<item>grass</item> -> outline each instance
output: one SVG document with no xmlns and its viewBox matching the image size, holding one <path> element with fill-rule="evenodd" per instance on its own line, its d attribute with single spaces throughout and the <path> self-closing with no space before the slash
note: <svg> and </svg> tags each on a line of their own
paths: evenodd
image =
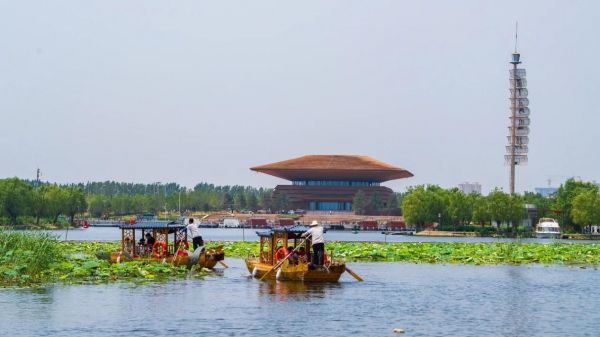
<svg viewBox="0 0 600 337">
<path fill-rule="evenodd" d="M 110 264 L 107 260 L 98 259 L 94 254 L 99 251 L 118 251 L 121 246 L 117 243 L 82 242 L 66 242 L 58 241 L 56 237 L 45 232 L 27 231 L 14 231 L 0 230 L 0 287 L 28 287 L 57 282 L 68 283 L 103 283 L 119 281 L 159 281 L 180 278 L 204 276 L 207 272 L 200 270 L 191 274 L 185 267 L 178 267 L 168 263 L 135 261 L 117 264 Z"/>
<path fill-rule="evenodd" d="M 24 232 L 0 230 L 0 284 L 14 284 L 19 285 L 40 282 L 43 278 L 45 273 L 50 267 L 54 263 L 59 259 L 59 244 L 55 237 L 45 232 Z"/>
</svg>

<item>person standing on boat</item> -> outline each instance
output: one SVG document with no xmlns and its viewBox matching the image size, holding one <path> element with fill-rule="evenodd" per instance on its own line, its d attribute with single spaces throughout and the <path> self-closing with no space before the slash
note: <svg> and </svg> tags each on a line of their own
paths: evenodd
<svg viewBox="0 0 600 337">
<path fill-rule="evenodd" d="M 189 223 L 187 226 L 187 230 L 192 238 L 194 251 L 199 247 L 203 247 L 204 243 L 199 229 L 198 224 L 194 223 L 194 219 L 193 218 L 189 218 Z"/>
<path fill-rule="evenodd" d="M 301 237 L 306 237 L 311 235 L 312 249 L 313 251 L 311 263 L 318 266 L 322 266 L 324 257 L 324 230 L 322 226 L 321 227 L 315 219 L 310 225 L 310 229 L 303 233 Z"/>
</svg>

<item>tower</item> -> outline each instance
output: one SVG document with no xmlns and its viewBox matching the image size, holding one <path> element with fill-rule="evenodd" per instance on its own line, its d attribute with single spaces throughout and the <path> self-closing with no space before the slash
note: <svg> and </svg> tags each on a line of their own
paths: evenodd
<svg viewBox="0 0 600 337">
<path fill-rule="evenodd" d="M 528 107 L 529 104 L 526 77 L 526 70 L 518 67 L 520 63 L 520 55 L 516 49 L 516 36 L 515 38 L 515 51 L 512 55 L 510 74 L 509 80 L 510 86 L 510 122 L 508 140 L 509 144 L 506 148 L 505 163 L 510 165 L 510 175 L 509 188 L 510 194 L 514 194 L 515 190 L 515 165 L 523 165 L 527 163 L 529 125 L 530 121 L 529 117 L 530 111 Z"/>
</svg>

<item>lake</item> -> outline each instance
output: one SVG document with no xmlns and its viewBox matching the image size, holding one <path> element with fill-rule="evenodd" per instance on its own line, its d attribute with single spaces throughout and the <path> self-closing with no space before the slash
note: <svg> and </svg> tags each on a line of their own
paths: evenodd
<svg viewBox="0 0 600 337">
<path fill-rule="evenodd" d="M 596 286 L 600 283 L 600 273 L 594 268 L 531 265 L 523 266 L 482 266 L 391 263 L 352 263 L 350 267 L 367 281 L 358 283 L 346 273 L 338 284 L 311 284 L 274 282 L 262 282 L 251 278 L 241 259 L 226 259 L 230 267 L 201 279 L 196 277 L 163 283 L 132 284 L 128 283 L 97 285 L 56 285 L 38 289 L 0 289 L 0 309 L 2 313 L 2 331 L 11 336 L 142 336 L 175 335 L 245 336 L 398 336 L 391 331 L 395 328 L 404 328 L 407 336 L 598 336 L 600 297 Z"/>
</svg>

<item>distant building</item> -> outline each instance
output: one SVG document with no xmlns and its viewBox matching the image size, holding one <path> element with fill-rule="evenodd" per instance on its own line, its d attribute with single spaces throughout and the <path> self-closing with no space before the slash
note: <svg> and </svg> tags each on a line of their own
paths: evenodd
<svg viewBox="0 0 600 337">
<path fill-rule="evenodd" d="M 345 155 L 307 155 L 301 157 L 255 167 L 250 170 L 267 174 L 291 181 L 290 185 L 277 185 L 274 190 L 274 199 L 281 193 L 287 195 L 291 209 L 300 209 L 314 211 L 351 211 L 353 199 L 358 191 L 362 191 L 368 201 L 374 193 L 378 193 L 384 208 L 389 196 L 394 193 L 390 188 L 379 185 L 383 182 L 391 180 L 412 177 L 412 173 L 406 170 L 374 159 L 367 156 Z"/>
<path fill-rule="evenodd" d="M 553 187 L 538 187 L 540 188 L 535 188 L 535 192 L 538 194 L 542 195 L 544 197 L 548 197 L 557 193 L 558 189 L 559 188 Z"/>
<path fill-rule="evenodd" d="M 467 182 L 463 182 L 465 183 L 458 184 L 458 188 L 465 194 L 475 193 L 480 194 L 481 194 L 481 185 L 477 182 L 471 183 Z"/>
</svg>

